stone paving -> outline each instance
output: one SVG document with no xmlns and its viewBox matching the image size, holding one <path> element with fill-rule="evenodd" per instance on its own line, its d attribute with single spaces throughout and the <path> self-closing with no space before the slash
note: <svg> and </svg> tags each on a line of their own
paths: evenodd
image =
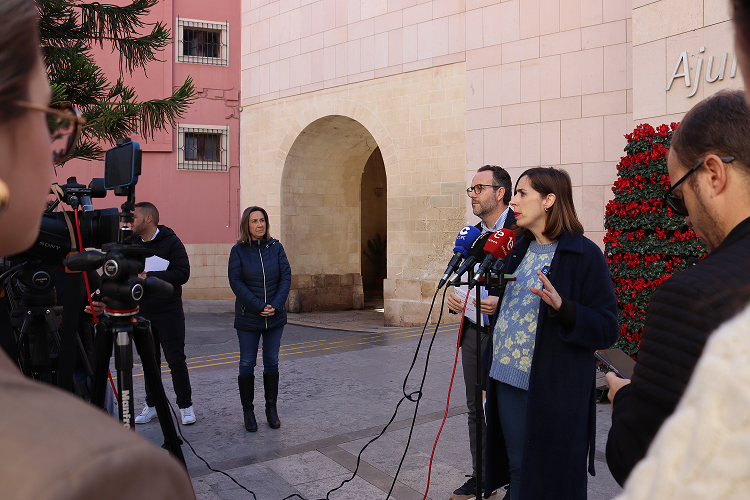
<svg viewBox="0 0 750 500">
<path fill-rule="evenodd" d="M 187 332 L 196 425 L 179 427 L 187 441 L 215 469 L 226 472 L 255 494 L 248 493 L 222 474 L 209 470 L 187 446 L 182 446 L 198 500 L 236 499 L 281 500 L 286 498 L 367 500 L 384 499 L 394 483 L 390 499 L 415 500 L 424 498 L 430 467 L 430 456 L 446 407 L 446 397 L 456 354 L 455 347 L 456 323 L 446 325 L 435 335 L 413 433 L 410 429 L 416 405 L 408 400 L 402 401 L 394 420 L 385 433 L 362 453 L 357 475 L 339 490 L 327 493 L 352 477 L 360 451 L 389 422 L 402 396 L 403 380 L 412 362 L 421 328 L 383 328 L 382 313 L 369 311 L 291 314 L 280 356 L 280 390 L 278 408 L 283 427 L 274 431 L 267 426 L 263 412 L 261 376 L 256 377 L 256 415 L 260 426 L 257 433 L 244 431 L 236 379 L 237 339 L 231 326 L 231 301 L 185 301 Z M 463 483 L 471 468 L 461 368 L 458 364 L 447 417 L 432 461 L 428 499 L 447 500 L 454 489 Z M 610 421 L 609 405 L 597 405 L 596 477 L 589 477 L 588 499 L 609 500 L 621 491 L 607 470 L 603 452 Z M 419 388 L 428 347 L 433 335 L 425 336 L 415 366 L 406 385 L 409 393 Z M 158 445 L 163 441 L 157 420 L 138 426 L 136 431 Z M 139 409 L 144 396 L 142 377 L 135 377 L 135 394 Z M 175 400 L 168 372 L 163 380 L 169 400 Z M 411 441 L 395 482 L 393 481 L 411 434 Z"/>
</svg>

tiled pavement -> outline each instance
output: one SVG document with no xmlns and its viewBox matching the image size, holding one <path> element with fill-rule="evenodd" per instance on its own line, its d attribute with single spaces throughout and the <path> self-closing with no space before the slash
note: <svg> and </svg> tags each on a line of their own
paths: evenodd
<svg viewBox="0 0 750 500">
<path fill-rule="evenodd" d="M 420 328 L 383 328 L 382 314 L 375 311 L 353 311 L 291 315 L 285 332 L 280 359 L 281 380 L 278 408 L 283 427 L 275 431 L 267 427 L 263 410 L 261 376 L 256 379 L 256 415 L 260 424 L 257 434 L 244 431 L 236 380 L 238 344 L 232 326 L 231 301 L 186 301 L 187 346 L 197 423 L 191 426 L 179 426 L 186 439 L 215 469 L 225 471 L 254 493 L 258 500 L 281 500 L 285 498 L 324 499 L 329 491 L 352 477 L 361 448 L 382 431 L 403 396 L 402 386 L 419 341 Z M 424 498 L 433 445 L 443 417 L 455 356 L 456 323 L 442 326 L 434 340 L 411 441 L 395 484 L 393 480 L 408 441 L 416 404 L 404 399 L 394 420 L 385 433 L 362 453 L 357 476 L 326 498 L 384 500 L 393 483 L 391 499 L 416 500 Z M 447 418 L 434 455 L 427 499 L 447 500 L 454 489 L 465 481 L 464 474 L 471 469 L 461 366 L 457 366 Z M 223 475 L 209 470 L 187 447 L 182 446 L 198 500 L 255 498 Z M 597 406 L 596 477 L 589 477 L 589 500 L 608 500 L 620 491 L 604 463 L 604 446 L 610 419 L 609 405 Z M 425 364 L 426 352 L 433 335 L 426 335 L 406 386 L 407 394 L 419 389 Z M 159 445 L 163 441 L 157 420 L 138 427 L 136 431 Z M 135 386 L 137 401 L 143 401 L 143 381 L 136 371 Z M 175 400 L 167 370 L 163 381 L 169 399 Z"/>
</svg>

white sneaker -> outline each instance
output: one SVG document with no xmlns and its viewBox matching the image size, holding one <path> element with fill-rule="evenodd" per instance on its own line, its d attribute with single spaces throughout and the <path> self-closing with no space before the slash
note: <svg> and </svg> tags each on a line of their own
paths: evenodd
<svg viewBox="0 0 750 500">
<path fill-rule="evenodd" d="M 196 417 L 192 406 L 186 408 L 180 409 L 181 415 L 181 421 L 183 425 L 190 425 L 196 423 Z"/>
<path fill-rule="evenodd" d="M 157 418 L 157 412 L 155 407 L 150 407 L 145 404 L 141 414 L 135 418 L 135 424 L 144 424 L 150 422 L 152 419 Z"/>
</svg>

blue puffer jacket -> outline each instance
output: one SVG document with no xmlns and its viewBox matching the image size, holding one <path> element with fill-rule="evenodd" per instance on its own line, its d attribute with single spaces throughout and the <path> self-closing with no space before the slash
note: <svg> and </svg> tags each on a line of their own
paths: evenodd
<svg viewBox="0 0 750 500">
<path fill-rule="evenodd" d="M 264 330 L 285 325 L 287 320 L 285 305 L 291 286 L 291 268 L 282 245 L 277 239 L 256 240 L 243 244 L 237 244 L 232 247 L 228 267 L 228 276 L 230 285 L 236 297 L 234 328 L 240 330 Z M 269 317 L 259 316 L 267 303 L 276 309 L 276 314 Z"/>
</svg>

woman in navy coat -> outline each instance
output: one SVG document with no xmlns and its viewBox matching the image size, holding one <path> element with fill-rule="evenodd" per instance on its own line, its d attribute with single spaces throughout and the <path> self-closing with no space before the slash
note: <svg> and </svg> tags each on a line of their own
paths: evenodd
<svg viewBox="0 0 750 500">
<path fill-rule="evenodd" d="M 246 431 L 257 432 L 257 423 L 254 413 L 254 372 L 260 339 L 263 339 L 263 373 L 267 421 L 272 429 L 281 427 L 276 406 L 279 380 L 278 361 L 281 338 L 287 319 L 285 304 L 291 287 L 291 269 L 282 245 L 278 240 L 271 238 L 267 213 L 262 207 L 252 206 L 244 210 L 240 225 L 240 238 L 231 250 L 228 267 L 229 283 L 236 297 L 234 326 L 239 337 L 240 353 L 238 382 Z"/>
<path fill-rule="evenodd" d="M 510 500 L 581 500 L 586 498 L 587 487 L 586 470 L 593 475 L 595 420 L 595 350 L 610 347 L 618 338 L 617 306 L 611 279 L 605 259 L 597 245 L 585 237 L 573 205 L 571 179 L 565 171 L 552 168 L 533 168 L 520 175 L 510 205 L 515 214 L 520 236 L 507 262 L 506 274 L 517 273 L 517 281 L 509 281 L 491 323 L 493 337 L 484 354 L 484 365 L 489 374 L 486 400 L 487 434 L 485 498 L 500 486 L 510 483 Z"/>
</svg>

